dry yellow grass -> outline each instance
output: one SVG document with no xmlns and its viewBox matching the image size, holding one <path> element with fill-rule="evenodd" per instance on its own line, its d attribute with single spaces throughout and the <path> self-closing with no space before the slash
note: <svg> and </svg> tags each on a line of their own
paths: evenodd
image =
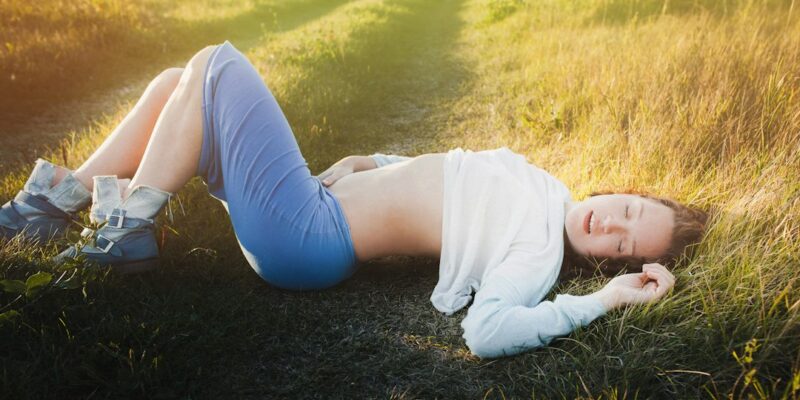
<svg viewBox="0 0 800 400">
<path fill-rule="evenodd" d="M 640 2 L 631 6 L 632 18 L 600 19 L 611 1 L 550 1 L 519 4 L 512 14 L 493 22 L 489 10 L 497 7 L 497 1 L 475 1 L 465 15 L 478 28 L 464 33 L 475 69 L 474 91 L 452 110 L 458 119 L 442 138 L 443 147 L 461 146 L 479 149 L 507 145 L 564 181 L 578 199 L 595 190 L 637 188 L 717 211 L 697 258 L 679 271 L 677 291 L 666 303 L 654 307 L 665 325 L 654 329 L 687 338 L 684 342 L 709 345 L 721 354 L 742 353 L 749 338 L 763 345 L 744 368 L 733 393 L 746 389 L 758 396 L 755 386 L 800 379 L 800 159 L 800 17 L 792 2 L 745 2 L 689 7 L 691 2 Z M 648 309 L 603 322 L 607 341 L 628 324 L 654 320 Z M 783 371 L 783 377 L 768 376 L 760 382 L 757 371 Z M 697 363 L 691 367 L 713 374 L 714 364 Z M 800 383 L 789 384 L 790 397 L 800 395 Z M 650 5 L 657 5 L 657 12 L 646 14 Z M 588 290 L 576 283 L 571 290 Z"/>
</svg>

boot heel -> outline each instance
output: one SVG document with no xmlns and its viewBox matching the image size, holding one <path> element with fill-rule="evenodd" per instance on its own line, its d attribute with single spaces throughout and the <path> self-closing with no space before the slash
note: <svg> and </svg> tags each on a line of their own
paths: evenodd
<svg viewBox="0 0 800 400">
<path fill-rule="evenodd" d="M 129 263 L 117 264 L 112 265 L 114 272 L 119 273 L 125 275 L 130 274 L 134 274 L 149 271 L 157 268 L 159 264 L 159 258 L 152 258 L 154 259 L 149 259 L 132 262 Z"/>
</svg>

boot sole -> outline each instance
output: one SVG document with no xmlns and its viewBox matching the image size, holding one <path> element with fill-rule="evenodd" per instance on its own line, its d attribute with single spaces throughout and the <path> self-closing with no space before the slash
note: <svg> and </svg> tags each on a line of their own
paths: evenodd
<svg viewBox="0 0 800 400">
<path fill-rule="evenodd" d="M 159 258 L 152 258 L 154 259 L 149 259 L 126 263 L 118 264 L 112 264 L 111 266 L 114 272 L 119 273 L 125 275 L 130 274 L 134 274 L 149 271 L 157 268 L 159 264 Z"/>
</svg>

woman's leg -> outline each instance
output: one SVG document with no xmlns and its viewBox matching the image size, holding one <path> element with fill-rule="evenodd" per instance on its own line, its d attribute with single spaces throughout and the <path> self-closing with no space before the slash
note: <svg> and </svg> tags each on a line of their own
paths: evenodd
<svg viewBox="0 0 800 400">
<path fill-rule="evenodd" d="M 143 94 L 132 109 L 102 144 L 73 174 L 90 192 L 93 186 L 93 175 L 116 175 L 121 178 L 128 178 L 132 177 L 139 165 L 157 119 L 177 85 L 182 74 L 184 68 L 170 68 L 165 70 L 149 83 Z M 59 167 L 53 179 L 52 186 L 58 184 L 68 172 L 67 168 Z"/>
<path fill-rule="evenodd" d="M 9 238 L 22 234 L 41 243 L 47 243 L 51 238 L 63 236 L 76 212 L 86 207 L 91 201 L 95 175 L 116 175 L 125 178 L 131 177 L 138 167 L 157 119 L 177 85 L 183 72 L 183 68 L 171 68 L 162 72 L 150 83 L 134 107 L 106 140 L 77 171 L 73 172 L 42 159 L 37 160 L 35 167 L 20 193 L 12 200 L 0 207 L 0 237 Z M 115 183 L 121 189 L 126 188 L 131 179 L 123 179 Z"/>
<path fill-rule="evenodd" d="M 177 86 L 170 96 L 158 118 L 143 156 L 128 188 L 123 195 L 123 200 L 135 186 L 148 185 L 169 192 L 177 192 L 195 175 L 201 151 L 203 130 L 202 111 L 204 71 L 209 58 L 215 46 L 208 46 L 193 56 L 182 73 Z"/>
<path fill-rule="evenodd" d="M 99 229 L 86 231 L 93 239 L 81 247 L 70 247 L 54 258 L 57 262 L 81 256 L 102 265 L 108 265 L 123 273 L 139 272 L 154 268 L 158 265 L 159 251 L 155 233 L 155 219 L 172 194 L 182 188 L 196 173 L 202 148 L 203 128 L 203 96 L 205 67 L 214 47 L 207 47 L 199 52 L 191 59 L 181 75 L 178 83 L 158 116 L 141 160 L 134 176 L 126 190 L 121 191 L 117 176 L 107 176 L 107 171 L 93 177 L 93 190 L 90 217 L 94 222 L 103 223 Z"/>
</svg>

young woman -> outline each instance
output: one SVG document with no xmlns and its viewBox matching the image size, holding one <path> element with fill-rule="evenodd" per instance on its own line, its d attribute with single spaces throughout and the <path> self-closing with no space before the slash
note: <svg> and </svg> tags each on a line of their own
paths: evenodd
<svg viewBox="0 0 800 400">
<path fill-rule="evenodd" d="M 394 254 L 440 257 L 440 278 L 430 299 L 437 309 L 450 315 L 475 299 L 462 323 L 467 346 L 482 358 L 507 355 L 547 344 L 553 337 L 564 335 L 618 306 L 658 300 L 675 284 L 672 274 L 661 264 L 679 255 L 687 244 L 699 240 L 705 215 L 670 201 L 629 194 L 598 195 L 576 204 L 562 183 L 505 147 L 475 152 L 458 148 L 445 153 L 425 154 L 414 158 L 380 154 L 345 157 L 317 177 L 312 177 L 284 115 L 254 67 L 228 42 L 199 51 L 184 69 L 168 69 L 150 84 L 131 112 L 85 163 L 74 172 L 39 159 L 22 191 L 0 210 L 0 225 L 6 237 L 21 233 L 41 241 L 64 233 L 74 213 L 91 204 L 90 219 L 103 225 L 97 230 L 84 230 L 90 244 L 66 249 L 57 259 L 81 257 L 128 273 L 153 268 L 159 255 L 154 235 L 154 219 L 170 197 L 194 176 L 201 176 L 210 194 L 224 203 L 244 255 L 255 271 L 266 281 L 279 287 L 299 290 L 328 288 L 351 276 L 359 262 Z M 566 250 L 569 258 L 592 258 L 641 266 L 642 272 L 618 276 L 598 292 L 584 296 L 558 295 L 554 301 L 541 301 L 559 276 Z"/>
</svg>

